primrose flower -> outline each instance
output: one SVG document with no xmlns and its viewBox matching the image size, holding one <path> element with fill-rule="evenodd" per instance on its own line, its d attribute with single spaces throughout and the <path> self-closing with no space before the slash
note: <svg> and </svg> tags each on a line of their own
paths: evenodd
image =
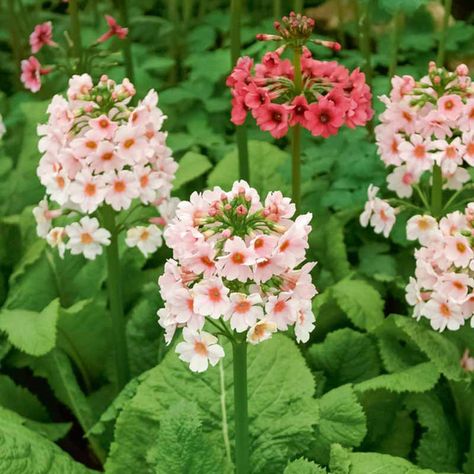
<svg viewBox="0 0 474 474">
<path fill-rule="evenodd" d="M 307 129 L 315 136 L 327 137 L 336 134 L 343 124 L 351 128 L 364 124 L 372 118 L 371 93 L 365 81 L 365 75 L 357 69 L 351 72 L 335 61 L 321 61 L 313 59 L 311 51 L 304 45 L 309 41 L 336 51 L 340 50 L 340 45 L 334 42 L 311 39 L 315 23 L 313 19 L 292 12 L 288 17 L 284 17 L 281 22 L 274 22 L 278 35 L 257 34 L 257 39 L 265 41 L 276 41 L 282 43 L 281 47 L 264 55 L 261 62 L 256 64 L 248 57 L 241 57 L 226 82 L 233 96 L 232 103 L 231 121 L 237 125 L 243 124 L 249 111 L 262 131 L 269 131 L 274 138 L 281 138 L 288 133 L 289 128 L 298 124 Z M 300 60 L 301 74 L 301 85 L 295 82 L 295 70 L 290 60 L 282 57 L 285 49 L 298 49 L 302 52 Z"/>
<path fill-rule="evenodd" d="M 109 30 L 98 38 L 97 41 L 98 43 L 102 43 L 106 41 L 113 36 L 117 36 L 120 40 L 124 40 L 128 34 L 128 28 L 121 27 L 113 17 L 109 15 L 105 15 L 106 21 L 109 27 Z"/>
<path fill-rule="evenodd" d="M 185 342 L 176 345 L 180 358 L 190 364 L 190 369 L 196 371 L 206 370 L 208 361 L 213 364 L 212 354 L 221 353 L 217 340 L 204 340 L 202 335 L 219 328 L 218 334 L 256 344 L 270 338 L 276 330 L 284 331 L 293 326 L 298 342 L 306 342 L 314 328 L 315 319 L 310 302 L 317 292 L 311 280 L 310 272 L 315 264 L 305 262 L 310 227 L 311 214 L 302 215 L 293 221 L 296 206 L 279 192 L 269 193 L 262 204 L 258 192 L 243 181 L 238 181 L 228 193 L 218 187 L 202 193 L 193 193 L 189 200 L 178 204 L 176 214 L 164 231 L 165 242 L 173 251 L 173 258 L 167 261 L 163 275 L 159 279 L 160 291 L 166 306 L 158 311 L 159 323 L 165 330 L 166 342 L 170 342 L 177 328 L 182 327 Z"/>
<path fill-rule="evenodd" d="M 162 226 L 172 218 L 175 204 L 168 204 L 172 183 L 177 166 L 166 143 L 166 133 L 160 130 L 165 117 L 157 106 L 158 96 L 153 90 L 134 108 L 128 104 L 135 91 L 127 79 L 119 85 L 104 75 L 96 86 L 88 74 L 71 77 L 66 99 L 59 95 L 54 97 L 48 108 L 49 118 L 48 123 L 37 127 L 40 138 L 39 149 L 42 154 L 37 171 L 38 177 L 46 189 L 46 196 L 34 210 L 39 235 L 61 251 L 65 248 L 74 253 L 82 253 L 88 258 L 93 258 L 101 253 L 97 247 L 109 243 L 108 239 L 93 238 L 92 242 L 83 242 L 78 236 L 78 226 L 71 223 L 82 215 L 91 216 L 95 222 L 106 206 L 118 213 L 130 210 L 141 204 L 165 211 L 164 218 L 145 216 L 142 223 L 134 221 L 131 227 L 123 226 L 127 232 L 125 243 L 131 247 L 137 247 L 146 257 L 162 245 Z M 48 235 L 52 227 L 65 227 L 61 237 Z M 63 219 L 59 226 L 52 220 Z M 140 115 L 140 122 L 134 119 Z"/>
<path fill-rule="evenodd" d="M 420 240 L 421 248 L 415 251 L 416 265 L 415 278 L 410 278 L 410 282 L 406 289 L 406 301 L 414 307 L 414 318 L 425 317 L 429 319 L 433 329 L 441 331 L 445 329 L 452 330 L 458 330 L 469 318 L 473 326 L 474 303 L 474 203 L 470 203 L 464 213 L 456 212 L 447 215 L 438 222 L 430 216 L 414 216 L 408 222 L 408 238 Z"/>
<path fill-rule="evenodd" d="M 49 68 L 43 68 L 37 58 L 31 55 L 29 58 L 21 61 L 21 69 L 22 73 L 20 78 L 26 89 L 30 90 L 34 93 L 38 92 L 41 88 L 41 76 L 49 73 L 53 69 Z"/>
<path fill-rule="evenodd" d="M 56 47 L 57 43 L 54 42 L 52 38 L 52 23 L 49 21 L 44 23 L 36 25 L 34 29 L 29 38 L 29 42 L 31 47 L 32 53 L 35 54 L 40 51 L 42 47 L 46 45 Z"/>
<path fill-rule="evenodd" d="M 393 171 L 388 177 L 389 188 L 402 198 L 411 196 L 410 188 L 419 184 L 424 173 L 431 173 L 436 164 L 442 169 L 443 189 L 460 189 L 464 183 L 471 180 L 466 168 L 474 165 L 474 90 L 467 66 L 463 65 L 452 72 L 430 63 L 429 73 L 418 81 L 409 75 L 395 76 L 392 80 L 392 89 L 389 97 L 382 95 L 381 100 L 385 105 L 385 110 L 380 116 L 381 123 L 375 128 L 376 141 L 381 159 Z M 399 181 L 403 176 L 404 182 Z"/>
</svg>

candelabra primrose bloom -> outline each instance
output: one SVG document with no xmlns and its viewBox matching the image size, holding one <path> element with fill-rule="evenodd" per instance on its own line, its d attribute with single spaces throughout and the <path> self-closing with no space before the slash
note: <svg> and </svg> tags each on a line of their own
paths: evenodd
<svg viewBox="0 0 474 474">
<path fill-rule="evenodd" d="M 256 344 L 270 338 L 272 333 L 294 327 L 297 342 L 306 342 L 314 326 L 315 319 L 311 307 L 311 299 L 318 293 L 312 283 L 310 272 L 316 263 L 304 263 L 311 218 L 309 213 L 292 220 L 295 210 L 294 204 L 279 192 L 270 192 L 262 205 L 258 193 L 244 181 L 235 182 L 230 192 L 225 192 L 218 187 L 200 194 L 196 192 L 192 194 L 189 202 L 183 201 L 177 207 L 176 216 L 167 227 L 164 234 L 167 245 L 173 250 L 173 259 L 167 260 L 164 273 L 159 279 L 160 291 L 166 306 L 158 311 L 160 325 L 166 329 L 165 339 L 170 344 L 177 327 L 183 327 L 183 341 L 175 347 L 181 359 L 189 363 L 191 370 L 198 372 L 205 371 L 209 364 L 215 365 L 225 352 L 215 336 L 203 329 L 211 330 L 234 341 L 245 341 Z"/>
<path fill-rule="evenodd" d="M 438 67 L 432 62 L 429 67 L 429 73 L 419 81 L 408 75 L 401 77 L 395 76 L 392 80 L 392 90 L 389 97 L 382 96 L 386 109 L 380 116 L 381 124 L 376 127 L 376 137 L 380 155 L 386 166 L 393 171 L 387 176 L 388 188 L 393 191 L 401 198 L 411 197 L 413 191 L 413 187 L 419 183 L 424 172 L 431 172 L 436 164 L 441 168 L 444 189 L 459 190 L 465 182 L 471 180 L 467 167 L 474 166 L 474 93 L 468 69 L 465 65 L 459 65 L 453 73 Z"/>
<path fill-rule="evenodd" d="M 158 96 L 152 89 L 136 107 L 131 107 L 128 102 L 136 94 L 133 85 L 126 79 L 118 85 L 104 75 L 95 86 L 88 74 L 70 78 L 66 99 L 60 95 L 54 96 L 48 108 L 49 119 L 47 124 L 38 126 L 39 149 L 43 154 L 36 172 L 46 189 L 46 196 L 34 210 L 38 235 L 46 239 L 50 245 L 57 247 L 62 257 L 66 248 L 74 254 L 82 253 L 86 258 L 92 259 L 102 252 L 102 246 L 109 244 L 110 232 L 99 227 L 99 221 L 93 216 L 106 206 L 116 211 L 125 211 L 136 207 L 139 203 L 156 207 L 162 214 L 161 219 L 152 216 L 148 224 L 135 227 L 136 219 L 130 221 L 127 214 L 120 224 L 121 229 L 128 228 L 126 243 L 130 246 L 136 246 L 146 255 L 155 251 L 161 244 L 161 230 L 156 224 L 165 224 L 173 211 L 170 193 L 177 166 L 166 143 L 167 134 L 160 129 L 166 117 L 157 106 Z M 53 221 L 62 221 L 60 226 L 53 226 Z M 83 214 L 87 215 L 76 222 Z"/>
<path fill-rule="evenodd" d="M 415 278 L 411 277 L 406 289 L 406 301 L 413 306 L 413 316 L 418 319 L 422 317 L 428 318 L 433 329 L 441 331 L 445 329 L 452 330 L 457 330 L 469 319 L 472 328 L 474 325 L 474 201 L 467 206 L 464 213 L 458 211 L 451 213 L 444 217 L 438 222 L 432 217 L 428 215 L 416 215 L 409 220 L 407 226 L 407 235 L 409 239 L 419 241 L 422 247 L 415 251 L 416 265 Z"/>
<path fill-rule="evenodd" d="M 341 48 L 338 43 L 310 39 L 314 26 L 314 20 L 292 13 L 289 18 L 283 17 L 283 25 L 276 21 L 275 26 L 280 35 L 258 35 L 257 39 L 282 42 L 283 46 L 264 55 L 261 62 L 256 64 L 248 57 L 242 57 L 226 81 L 232 92 L 232 122 L 238 125 L 243 124 L 249 110 L 261 129 L 270 132 L 273 137 L 280 138 L 287 134 L 289 128 L 298 124 L 307 129 L 315 136 L 327 137 L 337 133 L 338 129 L 345 124 L 352 128 L 359 125 L 364 125 L 373 115 L 371 104 L 371 92 L 365 81 L 365 75 L 357 69 L 352 72 L 335 61 L 321 61 L 314 59 L 310 50 L 304 45 L 310 41 L 323 45 L 337 51 Z M 294 64 L 288 59 L 281 59 L 286 47 L 301 50 L 297 58 L 298 64 Z"/>
</svg>

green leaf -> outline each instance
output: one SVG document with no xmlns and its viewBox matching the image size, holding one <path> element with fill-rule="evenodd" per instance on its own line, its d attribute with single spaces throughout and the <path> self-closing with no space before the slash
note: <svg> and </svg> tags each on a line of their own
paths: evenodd
<svg viewBox="0 0 474 474">
<path fill-rule="evenodd" d="M 428 2 L 428 0 L 380 0 L 380 4 L 381 8 L 385 10 L 392 15 L 400 11 L 408 15 L 412 14 L 415 11 L 422 6 L 426 5 Z"/>
<path fill-rule="evenodd" d="M 463 373 L 459 364 L 460 356 L 458 349 L 452 342 L 421 322 L 418 322 L 411 318 L 400 316 L 393 316 L 396 325 L 403 330 L 418 347 L 422 352 L 426 354 L 440 372 L 445 375 L 448 379 L 455 380 L 459 380 L 463 377 Z"/>
<path fill-rule="evenodd" d="M 39 356 L 44 355 L 54 348 L 56 339 L 56 323 L 58 316 L 59 304 L 59 300 L 55 299 L 40 313 L 19 309 L 5 309 L 0 312 L 0 329 L 6 332 L 9 340 L 14 346 L 30 355 Z"/>
<path fill-rule="evenodd" d="M 28 390 L 20 385 L 16 385 L 12 379 L 6 375 L 0 374 L 0 405 L 3 407 L 13 411 L 24 417 L 39 421 L 48 421 L 48 414 L 46 409 L 42 403 Z"/>
<path fill-rule="evenodd" d="M 328 379 L 328 383 L 330 387 L 335 387 L 350 382 L 357 383 L 371 378 L 377 376 L 380 372 L 380 364 L 375 345 L 371 338 L 367 334 L 363 334 L 349 328 L 339 329 L 328 334 L 324 342 L 312 345 L 309 351 L 310 358 L 316 370 L 323 370 Z"/>
<path fill-rule="evenodd" d="M 171 406 L 166 414 L 162 417 L 157 439 L 148 453 L 147 459 L 156 474 L 178 474 L 189 472 L 196 474 L 221 474 L 231 470 L 229 465 L 222 465 L 223 453 L 218 451 L 218 447 L 211 442 L 203 431 L 198 408 L 194 402 L 182 401 Z"/>
<path fill-rule="evenodd" d="M 32 474 L 83 474 L 95 472 L 76 462 L 57 446 L 42 436 L 32 431 L 9 418 L 2 415 L 0 419 L 0 472 L 7 474 L 25 473 Z"/>
<path fill-rule="evenodd" d="M 435 366 L 432 362 L 426 362 L 402 371 L 390 374 L 384 374 L 360 383 L 355 386 L 356 391 L 363 392 L 368 390 L 385 389 L 399 393 L 408 391 L 415 392 L 424 392 L 429 390 L 435 386 L 439 378 L 439 373 Z"/>
<path fill-rule="evenodd" d="M 251 180 L 252 185 L 262 194 L 278 189 L 287 195 L 289 188 L 280 172 L 281 167 L 290 160 L 289 155 L 277 147 L 269 143 L 260 141 L 250 140 L 248 143 Z M 224 189 L 230 189 L 235 181 L 239 179 L 238 170 L 238 153 L 236 147 L 232 152 L 228 153 L 215 167 L 213 171 L 208 176 L 208 187 L 220 186 Z"/>
<path fill-rule="evenodd" d="M 331 291 L 337 303 L 350 319 L 358 328 L 372 331 L 383 322 L 384 316 L 384 302 L 380 295 L 371 285 L 364 281 L 360 280 L 343 280 L 331 287 Z"/>
<path fill-rule="evenodd" d="M 84 431 L 88 431 L 93 426 L 95 419 L 85 396 L 78 384 L 70 362 L 67 356 L 59 349 L 54 349 L 44 356 L 31 362 L 35 375 L 46 378 L 56 397 L 69 408 L 76 417 Z"/>
<path fill-rule="evenodd" d="M 0 416 L 24 426 L 52 441 L 57 441 L 64 437 L 71 428 L 73 423 L 49 423 L 32 420 L 22 416 L 16 412 L 0 406 Z"/>
<path fill-rule="evenodd" d="M 405 459 L 384 454 L 374 453 L 364 453 L 354 452 L 352 453 L 338 445 L 334 445 L 331 450 L 331 455 L 330 468 L 332 474 L 436 474 L 432 471 L 418 468 Z"/>
<path fill-rule="evenodd" d="M 232 352 L 230 344 L 224 344 L 226 355 L 222 363 L 202 374 L 194 374 L 180 361 L 175 353 L 169 352 L 158 366 L 147 373 L 133 398 L 126 403 L 116 422 L 115 437 L 106 466 L 108 474 L 121 473 L 125 470 L 147 471 L 146 454 L 158 437 L 160 422 L 171 406 L 180 401 L 187 400 L 196 403 L 204 430 L 217 446 L 225 446 L 224 433 L 233 443 L 233 407 Z M 254 347 L 248 347 L 248 382 L 252 472 L 282 472 L 289 458 L 302 454 L 310 443 L 317 416 L 313 398 L 314 390 L 314 380 L 295 344 L 288 338 L 282 335 L 275 335 L 272 339 Z"/>
<path fill-rule="evenodd" d="M 427 429 L 421 436 L 416 452 L 416 456 L 417 462 L 421 467 L 450 472 L 456 472 L 461 456 L 460 447 L 457 441 L 457 435 L 456 430 L 450 422 L 451 413 L 447 414 L 444 409 L 438 397 L 434 396 L 432 393 L 412 395 L 406 400 L 407 407 L 416 411 L 418 420 L 422 427 Z"/>
<path fill-rule="evenodd" d="M 288 464 L 283 473 L 284 474 L 325 474 L 327 473 L 326 469 L 318 465 L 311 461 L 309 461 L 303 458 L 298 459 L 293 461 Z"/>
<path fill-rule="evenodd" d="M 185 184 L 197 178 L 207 172 L 212 166 L 212 164 L 206 156 L 189 150 L 179 161 L 179 165 L 173 185 L 175 189 L 178 189 Z"/>
<path fill-rule="evenodd" d="M 387 282 L 393 281 L 397 275 L 397 269 L 396 260 L 394 256 L 387 254 L 390 250 L 389 245 L 374 242 L 359 247 L 359 261 L 360 259 L 359 271 L 366 276 L 374 279 L 378 281 Z"/>
<path fill-rule="evenodd" d="M 315 430 L 315 440 L 312 446 L 312 456 L 316 461 L 327 464 L 329 457 L 330 447 L 332 443 L 337 443 L 349 447 L 356 447 L 360 445 L 366 434 L 366 419 L 361 406 L 358 401 L 353 389 L 350 385 L 345 385 L 332 390 L 324 395 L 318 400 L 319 412 L 319 421 Z"/>
</svg>

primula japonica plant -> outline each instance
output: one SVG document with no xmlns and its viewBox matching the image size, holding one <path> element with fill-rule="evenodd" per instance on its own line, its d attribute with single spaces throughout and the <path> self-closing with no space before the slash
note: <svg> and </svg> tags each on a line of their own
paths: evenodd
<svg viewBox="0 0 474 474">
<path fill-rule="evenodd" d="M 53 24 L 49 21 L 36 25 L 29 38 L 32 55 L 28 58 L 21 61 L 21 80 L 25 88 L 36 94 L 42 87 L 42 76 L 59 69 L 68 77 L 79 72 L 90 71 L 93 67 L 95 61 L 99 60 L 102 68 L 110 67 L 114 64 L 107 60 L 112 52 L 99 49 L 100 45 L 115 35 L 120 41 L 125 39 L 129 30 L 120 26 L 113 17 L 105 15 L 109 29 L 87 48 L 81 48 L 80 39 L 77 33 L 72 39 L 66 34 L 66 44 L 59 43 L 53 40 Z M 49 49 L 48 53 L 54 52 L 54 65 L 43 66 L 37 56 L 43 55 L 45 49 Z M 74 23 L 74 15 L 71 22 Z M 49 54 L 44 58 L 50 58 Z M 74 25 L 70 25 L 72 30 Z"/>
<path fill-rule="evenodd" d="M 216 336 L 229 339 L 233 348 L 236 438 L 236 472 L 248 472 L 247 370 L 246 359 L 247 343 L 256 344 L 269 339 L 275 331 L 286 331 L 292 326 L 297 342 L 307 342 L 314 325 L 311 301 L 317 292 L 311 281 L 310 272 L 316 263 L 304 263 L 310 228 L 311 213 L 292 219 L 296 206 L 279 192 L 270 192 L 262 204 L 258 192 L 243 181 L 237 181 L 229 193 L 217 187 L 201 194 L 193 193 L 189 202 L 182 202 L 178 205 L 175 217 L 165 231 L 165 239 L 168 246 L 173 249 L 173 259 L 166 262 L 164 275 L 159 278 L 160 291 L 166 305 L 158 311 L 160 325 L 166 329 L 166 342 L 170 343 L 177 328 L 183 328 L 183 342 L 178 343 L 176 350 L 182 360 L 188 363 L 192 371 L 199 372 L 207 370 L 209 364 L 216 365 L 225 353 Z"/>
<path fill-rule="evenodd" d="M 300 138 L 301 126 L 307 129 L 315 136 L 327 137 L 336 134 L 341 126 L 353 127 L 363 125 L 372 118 L 371 93 L 365 81 L 365 75 L 357 69 L 352 72 L 335 61 L 320 61 L 313 58 L 313 54 L 305 45 L 310 42 L 340 51 L 339 43 L 312 39 L 311 37 L 315 24 L 313 19 L 292 12 L 288 17 L 283 17 L 282 22 L 274 22 L 278 35 L 258 34 L 257 39 L 265 41 L 276 41 L 283 44 L 277 49 L 264 55 L 261 62 L 255 65 L 250 57 L 241 57 L 227 80 L 227 84 L 232 90 L 232 122 L 237 125 L 244 123 L 249 110 L 262 130 L 270 132 L 273 137 L 280 138 L 286 135 L 291 127 L 293 130 L 293 199 L 298 208 L 300 201 Z M 293 61 L 283 59 L 282 55 L 287 48 L 293 50 Z"/>
<path fill-rule="evenodd" d="M 464 204 L 473 198 L 462 194 L 472 188 L 468 168 L 474 165 L 474 109 L 473 88 L 466 65 L 459 65 L 453 73 L 430 62 L 429 73 L 418 82 L 410 76 L 396 77 L 392 80 L 392 90 L 390 96 L 381 98 L 388 108 L 380 115 L 381 124 L 376 127 L 376 135 L 379 152 L 383 161 L 393 171 L 387 176 L 388 189 L 394 191 L 398 197 L 387 201 L 376 196 L 380 188 L 370 185 L 368 193 L 368 200 L 359 220 L 363 226 L 371 225 L 376 232 L 388 237 L 396 220 L 396 214 L 404 208 L 418 214 L 408 219 L 406 232 L 408 240 L 418 240 L 422 248 L 415 251 L 416 265 L 416 278 L 411 278 L 407 290 L 407 302 L 414 307 L 414 317 L 419 318 L 423 316 L 429 319 L 433 328 L 441 331 L 446 328 L 456 330 L 473 315 L 473 307 L 470 294 L 474 284 L 472 277 L 472 204 L 464 211 Z M 463 212 L 446 213 L 460 207 Z"/>
<path fill-rule="evenodd" d="M 126 231 L 125 243 L 130 247 L 136 247 L 146 256 L 155 251 L 162 243 L 162 226 L 171 216 L 173 204 L 170 193 L 177 166 L 166 143 L 167 134 L 161 130 L 165 117 L 157 106 L 158 96 L 152 89 L 136 107 L 128 105 L 135 92 L 134 86 L 126 79 L 119 85 L 105 76 L 95 85 L 88 74 L 70 78 L 66 99 L 60 95 L 54 96 L 48 108 L 49 122 L 38 127 L 39 149 L 43 154 L 36 172 L 46 189 L 46 196 L 33 211 L 37 222 L 37 233 L 59 251 L 61 257 L 67 249 L 73 254 L 82 254 L 88 259 L 95 259 L 106 246 L 108 266 L 108 281 L 110 304 L 114 319 L 113 325 L 116 336 L 117 368 L 120 387 L 127 382 L 126 356 L 123 313 L 119 266 L 118 237 L 122 231 Z M 141 205 L 150 208 L 140 211 Z"/>
</svg>

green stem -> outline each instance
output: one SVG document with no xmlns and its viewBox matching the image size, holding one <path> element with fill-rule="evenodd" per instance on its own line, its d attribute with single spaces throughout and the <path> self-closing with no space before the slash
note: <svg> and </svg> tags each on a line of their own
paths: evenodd
<svg viewBox="0 0 474 474">
<path fill-rule="evenodd" d="M 292 145 L 292 198 L 298 211 L 300 210 L 301 200 L 301 128 L 300 124 L 296 124 L 293 128 Z M 296 94 L 300 93 L 302 89 L 301 57 L 301 47 L 295 47 L 294 50 L 293 62 L 294 72 L 294 85 Z"/>
<path fill-rule="evenodd" d="M 441 212 L 443 207 L 442 204 L 442 174 L 441 169 L 436 163 L 433 168 L 432 178 L 431 201 L 431 212 L 432 216 L 436 218 L 440 217 Z"/>
<path fill-rule="evenodd" d="M 101 209 L 102 224 L 111 233 L 110 245 L 106 247 L 107 267 L 107 285 L 109 301 L 109 309 L 111 316 L 111 327 L 117 379 L 117 393 L 124 387 L 129 380 L 129 373 L 127 347 L 126 343 L 125 328 L 126 329 L 123 305 L 123 294 L 121 284 L 120 264 L 118 246 L 118 232 L 115 220 L 115 214 L 112 208 L 106 206 Z"/>
<path fill-rule="evenodd" d="M 442 28 L 440 32 L 439 41 L 437 60 L 437 66 L 443 66 L 445 62 L 445 57 L 446 39 L 449 22 L 452 6 L 452 0 L 444 0 L 444 12 Z"/>
<path fill-rule="evenodd" d="M 73 43 L 72 47 L 72 51 L 74 56 L 78 61 L 78 69 L 80 73 L 82 69 L 82 46 L 80 26 L 80 22 L 78 4 L 77 0 L 70 0 L 69 3 L 70 27 L 71 37 Z"/>
<path fill-rule="evenodd" d="M 294 8 L 295 13 L 303 13 L 304 5 L 304 0 L 294 0 L 293 5 L 294 5 L 293 9 Z"/>
<path fill-rule="evenodd" d="M 281 0 L 273 0 L 273 17 L 277 19 L 281 18 L 282 14 L 282 9 Z"/>
<path fill-rule="evenodd" d="M 404 17 L 403 12 L 399 10 L 396 13 L 393 18 L 392 33 L 391 55 L 390 59 L 389 72 L 389 82 L 392 78 L 395 75 L 397 67 L 399 46 L 400 38 L 400 33 L 402 28 Z"/>
<path fill-rule="evenodd" d="M 234 412 L 235 424 L 235 465 L 237 474 L 247 474 L 250 472 L 249 451 L 248 411 L 247 388 L 247 344 L 245 340 L 243 342 L 233 342 L 233 366 L 234 388 L 234 404 L 235 408 Z"/>
<path fill-rule="evenodd" d="M 344 20 L 344 9 L 343 0 L 336 0 L 337 13 L 338 21 L 337 31 L 338 33 L 338 40 L 342 47 L 343 48 L 345 48 L 345 41 Z"/>
<path fill-rule="evenodd" d="M 360 47 L 364 60 L 363 70 L 366 77 L 366 82 L 372 90 L 372 81 L 373 75 L 371 55 L 371 14 L 373 6 L 373 0 L 366 0 L 366 5 L 363 6 L 363 10 L 360 16 L 360 20 L 359 31 L 360 35 L 359 42 Z M 373 119 L 366 123 L 366 127 L 370 135 L 373 136 L 374 128 Z"/>
<path fill-rule="evenodd" d="M 242 0 L 231 0 L 231 24 L 230 29 L 231 51 L 231 64 L 235 65 L 240 57 L 241 49 L 240 27 L 242 10 Z M 236 137 L 239 160 L 239 172 L 240 178 L 250 183 L 250 176 L 248 152 L 247 131 L 245 123 L 236 128 Z"/>
<path fill-rule="evenodd" d="M 128 9 L 128 0 L 119 0 L 118 4 L 122 26 L 129 28 L 129 31 L 126 38 L 122 41 L 123 47 L 123 51 L 125 66 L 126 75 L 131 82 L 134 82 L 134 76 L 133 57 L 131 49 L 130 33 L 130 29 Z"/>
</svg>

